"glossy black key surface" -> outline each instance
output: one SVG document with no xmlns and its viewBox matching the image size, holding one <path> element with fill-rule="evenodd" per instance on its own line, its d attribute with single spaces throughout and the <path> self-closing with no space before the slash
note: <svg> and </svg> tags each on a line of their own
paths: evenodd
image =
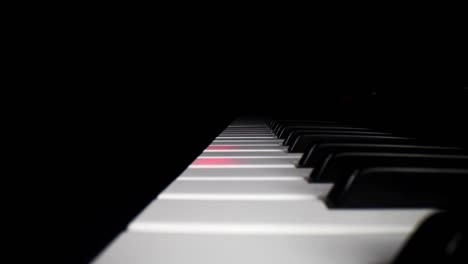
<svg viewBox="0 0 468 264">
<path fill-rule="evenodd" d="M 352 127 L 342 126 L 305 126 L 301 125 L 303 126 L 288 126 L 284 127 L 281 131 L 278 132 L 278 138 L 283 139 L 288 137 L 293 131 L 300 130 L 325 130 L 352 131 L 372 131 L 371 129 L 367 128 Z"/>
<path fill-rule="evenodd" d="M 447 168 L 468 168 L 468 156 L 464 155 L 421 154 L 407 153 L 395 153 L 373 152 L 345 152 L 329 156 L 329 158 L 322 164 L 314 169 L 311 173 L 309 178 L 309 182 L 334 182 L 339 177 L 349 177 L 354 171 L 370 167 L 378 167 L 376 166 L 387 167 L 393 166 L 398 167 L 412 167 Z"/>
<path fill-rule="evenodd" d="M 283 124 L 300 123 L 313 123 L 330 124 L 335 124 L 339 122 L 333 121 L 319 120 L 301 119 L 294 120 L 288 119 L 275 119 L 277 120 L 273 120 L 270 122 L 270 126 L 274 126 L 279 124 Z"/>
<path fill-rule="evenodd" d="M 326 198 L 326 203 L 328 207 L 333 208 L 448 208 L 450 204 L 455 204 L 464 192 L 468 178 L 468 169 L 427 168 L 411 167 L 373 167 L 362 169 L 356 169 L 348 175 L 340 175 L 337 177 L 334 185 Z"/>
<path fill-rule="evenodd" d="M 287 152 L 296 153 L 304 152 L 310 148 L 315 144 L 322 143 L 335 143 L 339 142 L 358 143 L 390 143 L 394 144 L 403 143 L 414 141 L 414 139 L 405 137 L 388 136 L 370 135 L 343 135 L 332 134 L 328 135 L 301 135 L 290 145 Z"/>
<path fill-rule="evenodd" d="M 290 135 L 284 140 L 283 144 L 284 146 L 288 146 L 290 145 L 297 140 L 300 136 L 307 135 L 317 135 L 322 134 L 327 135 L 331 135 L 335 134 L 340 135 L 377 135 L 375 136 L 382 135 L 386 135 L 390 136 L 391 134 L 383 132 L 369 131 L 356 131 L 324 130 L 320 131 L 308 130 L 298 130 L 290 133 Z"/>
<path fill-rule="evenodd" d="M 308 120 L 292 120 L 276 119 L 272 119 L 269 123 L 269 127 L 273 129 L 280 124 L 291 122 L 294 123 L 299 123 L 316 122 L 318 121 Z"/>
<path fill-rule="evenodd" d="M 374 144 L 366 143 L 368 144 L 352 143 L 321 143 L 313 146 L 302 156 L 298 164 L 299 167 L 307 167 L 309 168 L 322 165 L 329 155 L 335 154 L 343 152 L 358 151 L 381 152 L 391 152 L 414 153 L 446 154 L 460 154 L 465 152 L 463 149 L 454 147 L 436 146 L 417 145 L 407 144 Z"/>
<path fill-rule="evenodd" d="M 318 127 L 329 128 L 357 128 L 366 129 L 365 127 L 355 126 L 347 124 L 337 123 L 328 124 L 314 123 L 292 123 L 290 124 L 282 124 L 277 127 L 278 131 L 278 133 L 280 133 L 286 129 L 293 127 L 303 127 L 307 128 L 311 127 L 315 127 L 320 128 Z"/>
<path fill-rule="evenodd" d="M 276 128 L 274 132 L 278 135 L 280 134 L 286 129 L 293 126 L 302 126 L 308 128 L 315 128 L 324 127 L 324 129 L 327 127 L 333 129 L 338 129 L 342 128 L 343 129 L 350 128 L 354 128 L 354 126 L 352 126 L 344 124 L 310 124 L 304 123 L 306 124 L 287 124 L 281 125 Z"/>
<path fill-rule="evenodd" d="M 310 121 L 282 121 L 277 123 L 270 128 L 275 132 L 283 128 L 284 126 L 296 124 L 299 125 L 328 125 L 330 126 L 335 125 L 339 125 L 339 123 L 330 121 L 331 122 L 325 121 L 314 121 L 308 120 Z"/>
<path fill-rule="evenodd" d="M 417 229 L 403 246 L 401 250 L 394 260 L 393 264 L 437 263 L 438 264 L 463 264 L 468 263 L 468 238 L 467 217 L 462 213 L 456 213 L 450 212 L 439 212 L 432 215 L 425 220 Z"/>
</svg>

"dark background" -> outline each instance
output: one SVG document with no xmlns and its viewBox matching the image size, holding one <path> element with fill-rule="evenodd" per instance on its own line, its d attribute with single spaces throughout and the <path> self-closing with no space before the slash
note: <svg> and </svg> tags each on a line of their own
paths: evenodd
<svg viewBox="0 0 468 264">
<path fill-rule="evenodd" d="M 200 93 L 193 87 L 189 91 L 179 88 L 171 95 L 161 92 L 124 93 L 115 99 L 105 92 L 97 102 L 84 105 L 80 103 L 73 112 L 62 116 L 66 124 L 57 135 L 61 143 L 59 156 L 51 165 L 58 169 L 56 176 L 51 184 L 55 187 L 51 201 L 53 215 L 59 215 L 63 224 L 61 238 L 50 241 L 53 248 L 64 245 L 68 263 L 89 259 L 101 250 L 139 212 L 193 160 L 234 117 L 247 114 L 270 115 L 295 118 L 299 117 L 342 120 L 346 122 L 362 124 L 403 135 L 412 135 L 435 143 L 451 145 L 466 145 L 467 131 L 465 127 L 466 120 L 468 91 L 462 87 L 454 87 L 454 91 L 404 90 L 400 91 L 370 88 L 357 90 L 343 90 L 304 88 L 298 89 L 285 83 L 256 93 L 250 88 L 222 85 L 208 92 Z"/>
<path fill-rule="evenodd" d="M 169 32 L 134 30 L 115 31 L 95 29 L 84 37 L 80 34 L 65 34 L 57 41 L 29 50 L 33 62 L 27 66 L 41 71 L 27 78 L 45 88 L 31 96 L 35 106 L 27 114 L 35 119 L 27 133 L 38 146 L 32 154 L 40 160 L 33 170 L 41 172 L 28 183 L 39 194 L 27 202 L 27 208 L 38 222 L 36 229 L 43 233 L 38 239 L 49 262 L 86 263 L 98 253 L 164 188 L 238 115 L 260 115 L 299 118 L 335 119 L 350 123 L 357 123 L 401 134 L 422 137 L 437 143 L 466 146 L 467 131 L 465 127 L 468 99 L 464 46 L 458 33 L 452 36 L 408 32 L 370 31 L 359 33 L 352 30 L 348 33 L 333 31 L 317 34 L 283 30 L 281 35 L 275 30 L 266 33 L 258 28 L 247 32 L 217 31 L 206 33 L 194 30 Z M 35 38 L 35 43 L 49 37 L 41 35 Z"/>
</svg>

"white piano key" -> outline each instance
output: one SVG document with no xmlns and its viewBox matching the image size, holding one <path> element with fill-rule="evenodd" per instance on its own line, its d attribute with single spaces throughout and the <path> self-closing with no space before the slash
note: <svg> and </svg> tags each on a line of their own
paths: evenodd
<svg viewBox="0 0 468 264">
<path fill-rule="evenodd" d="M 273 133 L 269 132 L 252 132 L 248 133 L 244 132 L 223 132 L 216 137 L 271 137 L 265 139 L 278 138 Z"/>
<path fill-rule="evenodd" d="M 274 144 L 269 146 L 265 146 L 261 144 L 259 145 L 235 145 L 221 144 L 217 144 L 215 145 L 211 145 L 206 148 L 203 152 L 281 152 L 286 153 L 286 151 L 287 147 L 282 146 L 278 144 Z"/>
<path fill-rule="evenodd" d="M 248 128 L 240 129 L 226 128 L 226 129 L 222 131 L 225 132 L 229 132 L 233 131 L 231 132 L 248 131 L 252 131 L 257 132 L 259 131 L 272 132 L 272 130 L 268 128 L 253 128 L 255 129 L 250 128 L 250 129 Z"/>
<path fill-rule="evenodd" d="M 290 153 L 273 153 L 276 154 L 283 154 L 281 155 L 271 155 L 265 154 L 264 152 L 258 155 L 246 155 L 249 153 L 227 153 L 231 155 L 200 155 L 198 159 L 208 159 L 212 160 L 219 159 L 240 159 L 244 160 L 248 159 L 252 160 L 259 159 L 279 159 L 292 161 L 296 161 L 302 156 L 300 155 L 287 155 Z M 210 154 L 223 154 L 218 152 L 219 153 L 207 153 Z M 294 154 L 298 154 L 296 153 L 291 153 Z M 238 155 L 233 155 L 236 154 Z"/>
<path fill-rule="evenodd" d="M 281 143 L 276 143 L 256 142 L 238 142 L 240 141 L 234 142 L 215 142 L 213 141 L 210 146 L 215 146 L 219 145 L 226 146 L 254 146 L 273 147 L 277 147 L 279 146 L 284 148 Z"/>
<path fill-rule="evenodd" d="M 217 136 L 218 137 L 273 137 L 271 138 L 265 138 L 268 139 L 273 139 L 277 138 L 274 134 L 265 132 L 261 132 L 263 133 L 222 133 Z"/>
<path fill-rule="evenodd" d="M 236 133 L 224 132 L 220 134 L 219 133 L 218 137 L 277 137 L 272 133 L 265 132 L 251 133 Z"/>
<path fill-rule="evenodd" d="M 267 128 L 267 126 L 265 125 L 230 125 L 226 128 Z"/>
<path fill-rule="evenodd" d="M 242 117 L 240 117 L 236 119 L 229 125 L 266 125 L 266 123 L 264 119 L 255 118 L 257 119 Z"/>
<path fill-rule="evenodd" d="M 283 200 L 273 201 L 255 201 L 185 200 L 158 200 L 151 203 L 129 226 L 129 230 L 144 232 L 211 234 L 236 234 L 253 235 L 257 234 L 308 235 L 314 234 L 325 235 L 410 233 L 434 210 L 426 209 L 401 209 L 370 210 L 361 209 L 353 210 L 328 209 L 322 201 L 316 199 L 288 201 Z"/>
<path fill-rule="evenodd" d="M 383 235 L 347 235 L 325 236 L 253 236 L 231 235 L 201 235 L 179 234 L 152 234 L 133 232 L 126 232 L 118 236 L 115 240 L 93 263 L 98 264 L 153 264 L 157 263 L 172 264 L 238 264 L 242 263 L 249 264 L 309 264 L 313 263 L 326 264 L 374 264 L 391 263 L 407 239 L 406 235 L 399 234 Z"/>
<path fill-rule="evenodd" d="M 254 153 L 252 152 L 235 153 L 233 152 L 226 153 L 218 152 L 204 153 L 198 156 L 197 160 L 209 160 L 224 159 L 228 160 L 233 159 L 240 159 L 244 160 L 249 159 L 253 160 L 258 159 L 279 159 L 290 162 L 291 161 L 298 161 L 302 157 L 302 153 L 284 153 L 278 152 L 271 154 L 263 152 Z"/>
<path fill-rule="evenodd" d="M 250 127 L 229 127 L 229 126 L 224 129 L 226 130 L 230 130 L 234 131 L 239 130 L 270 130 L 270 128 L 266 126 Z"/>
<path fill-rule="evenodd" d="M 204 152 L 199 156 L 200 158 L 205 157 L 215 157 L 238 158 L 242 157 L 255 159 L 256 158 L 276 158 L 280 157 L 287 158 L 299 159 L 301 158 L 303 154 L 301 153 L 295 153 L 279 152 L 281 151 L 269 153 L 269 152 L 262 151 L 254 152 L 256 151 L 244 152 L 225 152 L 220 151 L 216 152 Z"/>
<path fill-rule="evenodd" d="M 332 186 L 331 184 L 308 184 L 304 181 L 221 181 L 184 181 L 180 181 L 176 179 L 162 192 L 158 195 L 158 200 L 168 199 L 169 200 L 247 200 L 252 201 L 275 200 L 298 200 L 317 199 L 324 196 L 328 193 Z"/>
<path fill-rule="evenodd" d="M 230 169 L 235 168 L 293 168 L 296 166 L 293 164 L 243 164 L 233 164 L 231 165 L 190 165 L 189 168 L 199 169 L 220 168 Z"/>
<path fill-rule="evenodd" d="M 224 158 L 214 157 L 200 157 L 190 164 L 189 168 L 248 168 L 295 168 L 295 164 L 299 158 L 293 156 L 285 158 L 286 157 L 268 158 L 253 159 L 245 158 L 232 158 L 228 157 Z"/>
<path fill-rule="evenodd" d="M 268 127 L 226 127 L 224 131 L 270 131 L 272 130 Z"/>
<path fill-rule="evenodd" d="M 272 136 L 219 136 L 214 140 L 246 140 L 263 139 L 276 139 L 276 137 Z"/>
<path fill-rule="evenodd" d="M 218 139 L 220 140 L 216 139 L 211 142 L 213 143 L 232 143 L 230 142 L 238 143 L 242 143 L 246 144 L 251 143 L 276 143 L 278 144 L 283 142 L 285 140 L 281 139 Z"/>
<path fill-rule="evenodd" d="M 239 179 L 268 179 L 272 180 L 279 179 L 302 179 L 308 177 L 313 170 L 310 168 L 265 168 L 261 169 L 255 168 L 256 169 L 248 168 L 222 169 L 217 168 L 203 169 L 195 169 L 187 168 L 178 178 L 178 180 L 183 179 L 205 179 L 220 180 L 228 178 Z"/>
<path fill-rule="evenodd" d="M 269 128 L 269 127 L 266 123 L 262 122 L 258 122 L 256 123 L 251 123 L 247 124 L 243 123 L 232 123 L 225 128 L 227 128 L 231 129 L 246 128 Z"/>
<path fill-rule="evenodd" d="M 203 176 L 199 177 L 179 177 L 178 180 L 181 181 L 214 181 L 212 180 L 221 181 L 302 181 L 305 179 L 300 177 L 294 176 L 256 176 L 247 177 L 243 176 L 234 176 L 218 177 L 220 176 L 214 177 Z"/>
<path fill-rule="evenodd" d="M 229 133 L 236 134 L 247 134 L 251 133 L 253 134 L 266 133 L 271 134 L 274 132 L 269 129 L 235 129 L 237 130 L 229 129 L 225 129 L 227 130 L 223 130 L 222 133 L 229 134 Z"/>
</svg>

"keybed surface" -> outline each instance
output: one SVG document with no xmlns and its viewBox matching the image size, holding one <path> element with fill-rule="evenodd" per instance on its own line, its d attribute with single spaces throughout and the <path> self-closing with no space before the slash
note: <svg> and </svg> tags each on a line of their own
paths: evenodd
<svg viewBox="0 0 468 264">
<path fill-rule="evenodd" d="M 264 121 L 239 119 L 233 122 L 191 163 L 181 175 L 177 178 L 129 224 L 127 230 L 121 233 L 95 260 L 96 264 L 126 263 L 141 264 L 157 263 L 174 264 L 190 263 L 203 264 L 236 263 L 277 264 L 303 264 L 307 263 L 336 264 L 390 263 L 404 243 L 422 221 L 435 210 L 431 209 L 364 209 L 348 210 L 328 208 L 324 200 L 334 183 L 310 183 L 306 180 L 314 168 L 300 168 L 296 165 L 304 153 L 290 153 Z"/>
</svg>

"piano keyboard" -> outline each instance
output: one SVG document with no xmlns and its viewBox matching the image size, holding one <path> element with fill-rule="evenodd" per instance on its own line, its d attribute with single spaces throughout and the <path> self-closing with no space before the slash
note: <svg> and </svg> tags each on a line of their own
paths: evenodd
<svg viewBox="0 0 468 264">
<path fill-rule="evenodd" d="M 262 121 L 236 120 L 223 131 L 201 155 L 128 225 L 127 230 L 122 233 L 93 261 L 97 264 L 116 264 L 120 263 L 145 264 L 153 263 L 176 264 L 188 263 L 207 264 L 253 263 L 260 264 L 303 264 L 307 263 L 334 264 L 392 263 L 404 245 L 422 222 L 438 210 L 430 206 L 425 207 L 415 206 L 383 206 L 386 208 L 332 208 L 327 205 L 328 195 L 334 187 L 334 182 L 308 182 L 313 168 L 298 166 L 304 153 L 289 153 L 288 148 L 278 136 L 283 128 L 279 122 L 268 124 Z M 346 132 L 352 128 L 333 123 L 308 121 L 302 123 L 298 120 L 286 124 L 301 124 L 300 128 L 307 127 L 312 131 L 329 130 L 331 125 L 338 130 L 325 133 L 356 136 Z M 374 147 L 379 147 L 380 135 L 365 134 L 370 129 L 362 128 L 363 136 L 367 135 Z M 355 184 L 355 178 L 364 177 L 356 171 L 345 184 Z M 392 140 L 384 139 L 383 143 L 388 144 Z M 401 145 L 400 137 L 394 142 Z M 300 135 L 294 144 L 302 140 Z M 353 189 L 346 185 L 344 190 Z M 311 144 L 306 152 L 313 148 Z"/>
</svg>

